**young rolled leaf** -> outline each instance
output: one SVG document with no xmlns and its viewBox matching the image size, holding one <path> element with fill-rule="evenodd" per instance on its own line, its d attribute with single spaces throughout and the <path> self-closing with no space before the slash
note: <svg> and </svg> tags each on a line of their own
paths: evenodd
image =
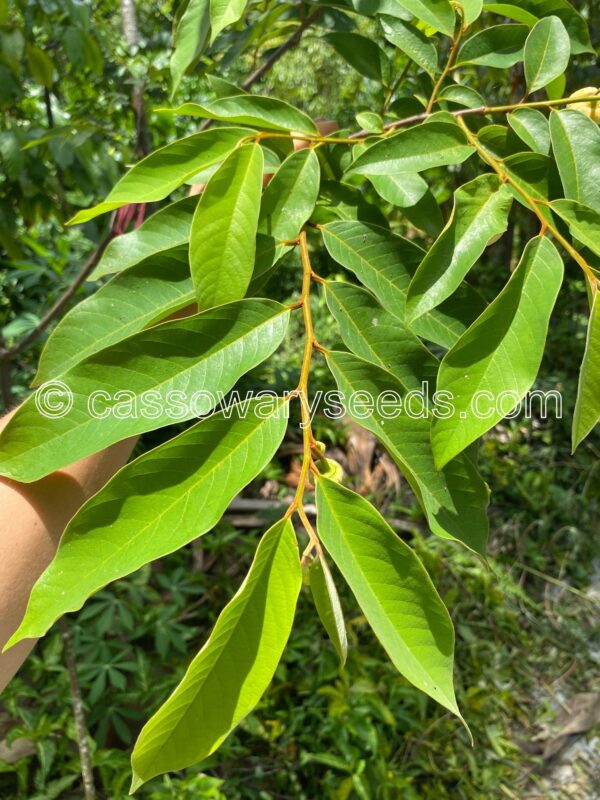
<svg viewBox="0 0 600 800">
<path fill-rule="evenodd" d="M 223 97 L 201 104 L 189 102 L 171 110 L 173 114 L 219 120 L 226 122 L 252 126 L 268 130 L 296 132 L 312 135 L 318 134 L 318 129 L 312 120 L 304 113 L 285 102 L 274 98 L 257 95 L 241 94 L 236 96 Z"/>
<path fill-rule="evenodd" d="M 563 74 L 568 65 L 570 56 L 570 41 L 568 33 L 559 17 L 555 16 L 548 16 L 539 20 L 528 35 L 524 49 L 524 68 L 528 94 L 536 91 L 551 83 L 554 79 Z"/>
<path fill-rule="evenodd" d="M 568 224 L 571 235 L 582 244 L 591 250 L 600 257 L 600 213 L 574 200 L 556 200 L 551 203 L 551 209 Z"/>
<path fill-rule="evenodd" d="M 247 4 L 247 0 L 210 0 L 211 43 L 212 44 L 220 32 L 226 27 L 238 21 L 242 16 Z"/>
<path fill-rule="evenodd" d="M 263 192 L 258 221 L 255 263 L 250 288 L 250 292 L 259 287 L 271 273 L 271 269 L 284 254 L 290 250 L 290 246 L 281 243 L 297 238 L 302 227 L 312 214 L 319 194 L 320 178 L 320 167 L 316 152 L 307 148 L 293 153 L 285 159 Z"/>
<path fill-rule="evenodd" d="M 465 41 L 458 52 L 457 65 L 469 64 L 507 69 L 523 59 L 524 46 L 530 29 L 525 25 L 503 24 L 487 28 L 475 34 Z"/>
<path fill-rule="evenodd" d="M 218 307 L 186 319 L 172 321 L 139 333 L 90 357 L 61 376 L 61 383 L 45 384 L 19 408 L 0 436 L 0 475 L 24 482 L 33 481 L 127 437 L 167 425 L 207 414 L 234 385 L 240 377 L 272 354 L 284 338 L 290 312 L 277 302 L 264 299 L 249 299 Z"/>
<path fill-rule="evenodd" d="M 456 22 L 455 12 L 449 0 L 397 0 L 398 4 L 407 10 L 419 20 L 448 36 L 453 36 Z"/>
<path fill-rule="evenodd" d="M 551 142 L 550 137 L 549 125 L 547 117 L 536 109 L 528 108 L 522 108 L 514 111 L 507 116 L 507 120 L 510 126 L 523 142 L 535 152 L 545 155 L 549 154 Z"/>
<path fill-rule="evenodd" d="M 600 302 L 598 298 L 599 293 L 597 290 L 593 295 L 584 355 L 580 370 L 577 396 L 573 419 L 572 434 L 572 450 L 574 451 L 583 440 L 600 421 Z"/>
<path fill-rule="evenodd" d="M 262 187 L 263 155 L 259 144 L 248 144 L 237 148 L 228 157 L 210 179 L 198 203 L 191 226 L 189 251 L 191 272 L 199 308 L 204 309 L 243 298 L 248 288 L 254 267 L 257 228 Z"/>
<path fill-rule="evenodd" d="M 386 310 L 404 322 L 406 295 L 411 280 L 425 253 L 419 246 L 382 228 L 357 221 L 340 221 L 325 225 L 321 228 L 325 246 L 333 259 L 356 275 L 363 285 L 373 292 Z M 444 347 L 451 347 L 483 309 L 485 305 L 480 296 L 464 284 L 457 293 L 438 308 L 431 311 L 415 324 L 413 329 L 416 334 Z"/>
<path fill-rule="evenodd" d="M 456 701 L 453 684 L 454 631 L 448 612 L 422 564 L 411 548 L 398 537 L 377 510 L 366 500 L 350 490 L 324 478 L 318 478 L 316 492 L 318 533 L 323 543 L 350 587 L 368 622 L 396 668 L 407 680 L 462 720 Z"/>
<path fill-rule="evenodd" d="M 25 617 L 6 646 L 12 646 L 22 639 L 42 636 L 61 615 L 79 609 L 89 597 L 105 585 L 138 569 L 145 564 L 176 550 L 214 527 L 233 498 L 270 462 L 282 440 L 287 426 L 287 402 L 279 398 L 260 398 L 208 417 L 173 439 L 128 464 L 79 510 L 64 532 L 55 558 L 37 581 L 30 596 Z"/>
<path fill-rule="evenodd" d="M 362 174 L 366 176 L 405 172 L 418 172 L 435 167 L 462 163 L 474 152 L 474 148 L 466 142 L 465 135 L 457 125 L 444 121 L 432 121 L 414 127 L 391 136 L 370 146 L 353 161 L 348 171 L 349 174 Z"/>
<path fill-rule="evenodd" d="M 140 227 L 128 233 L 119 235 L 110 241 L 89 280 L 96 280 L 107 275 L 123 271 L 154 255 L 158 255 L 185 244 L 189 241 L 192 220 L 199 198 L 192 196 L 173 203 L 158 211 L 147 219 Z"/>
<path fill-rule="evenodd" d="M 334 581 L 324 556 L 318 555 L 312 561 L 309 567 L 309 583 L 314 603 L 319 617 L 339 657 L 341 668 L 346 662 L 348 646 L 346 630 L 340 602 Z"/>
<path fill-rule="evenodd" d="M 349 353 L 331 352 L 326 359 L 340 391 L 346 411 L 353 420 L 373 433 L 384 445 L 403 473 L 421 504 L 432 532 L 443 538 L 459 541 L 480 555 L 485 556 L 488 533 L 487 508 L 489 492 L 468 455 L 455 459 L 441 471 L 436 467 L 430 441 L 431 417 L 427 409 L 427 390 L 407 392 L 401 383 L 388 372 Z"/>
<path fill-rule="evenodd" d="M 186 137 L 156 150 L 130 169 L 118 182 L 108 195 L 104 201 L 91 208 L 80 211 L 70 220 L 69 224 L 79 224 L 90 220 L 99 215 L 131 203 L 155 202 L 163 199 L 187 180 L 204 169 L 223 160 L 236 146 L 242 138 L 252 134 L 251 130 L 231 127 L 209 130 Z"/>
<path fill-rule="evenodd" d="M 248 574 L 237 593 L 221 613 L 207 642 L 191 663 L 182 680 L 170 697 L 142 729 L 132 755 L 133 780 L 132 791 L 155 775 L 184 768 L 202 760 L 215 751 L 235 726 L 255 707 L 271 681 L 290 634 L 301 584 L 301 570 L 295 533 L 290 520 L 277 523 L 263 536 Z"/>
<path fill-rule="evenodd" d="M 504 233 L 508 224 L 508 216 L 512 203 L 512 194 L 496 175 L 484 174 L 459 188 L 455 193 L 453 211 L 448 223 L 440 236 L 427 253 L 418 268 L 409 286 L 406 303 L 406 321 L 409 326 L 416 320 L 451 296 L 459 287 L 463 279 L 483 253 L 490 240 Z"/>
<path fill-rule="evenodd" d="M 594 121 L 580 111 L 568 110 L 552 111 L 550 118 L 550 130 L 553 149 L 566 198 L 580 202 L 600 213 L 600 128 Z"/>
<path fill-rule="evenodd" d="M 533 238 L 527 245 L 520 262 L 503 290 L 442 360 L 438 377 L 438 391 L 448 391 L 452 399 L 453 413 L 445 418 L 437 417 L 433 421 L 431 438 L 437 466 L 442 467 L 515 408 L 534 383 L 543 353 L 550 316 L 563 279 L 563 263 L 554 245 L 544 236 Z"/>
<path fill-rule="evenodd" d="M 210 26 L 210 0 L 191 0 L 179 21 L 175 34 L 174 48 L 170 61 L 170 68 L 172 79 L 171 95 L 175 94 L 182 78 L 188 68 L 197 61 L 207 43 Z"/>
<path fill-rule="evenodd" d="M 170 314 L 194 302 L 195 295 L 189 271 L 187 247 L 180 247 L 151 256 L 123 273 L 116 276 L 96 292 L 75 306 L 58 324 L 50 336 L 41 354 L 34 384 L 36 386 L 67 371 L 90 356 L 165 318 Z"/>
<path fill-rule="evenodd" d="M 423 381 L 434 388 L 439 364 L 436 358 L 400 320 L 385 309 L 371 293 L 357 286 L 329 280 L 325 285 L 327 304 L 338 324 L 343 343 L 355 354 L 389 371 L 408 389 L 421 389 Z"/>
</svg>

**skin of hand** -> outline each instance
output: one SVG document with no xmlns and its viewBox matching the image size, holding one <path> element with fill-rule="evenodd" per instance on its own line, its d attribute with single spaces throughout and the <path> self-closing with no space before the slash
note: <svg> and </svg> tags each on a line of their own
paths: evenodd
<svg viewBox="0 0 600 800">
<path fill-rule="evenodd" d="M 127 461 L 138 438 L 132 437 L 32 483 L 24 484 L 0 477 L 0 544 L 2 555 L 0 562 L 0 650 L 21 622 L 32 587 L 54 556 L 62 534 L 68 522 L 87 499 L 100 490 Z M 36 640 L 25 640 L 0 655 L 0 692 L 8 684 L 34 646 Z M 316 121 L 320 135 L 327 135 L 338 129 L 337 122 L 330 120 Z M 168 319 L 182 318 L 198 312 L 195 303 L 171 315 Z M 294 151 L 308 147 L 309 142 L 294 139 Z M 15 411 L 0 419 L 1 433 Z M 190 195 L 201 193 L 205 185 L 190 186 Z M 272 174 L 266 174 L 263 179 L 263 187 L 272 179 Z"/>
<path fill-rule="evenodd" d="M 32 587 L 54 555 L 62 533 L 68 522 L 84 502 L 101 488 L 128 459 L 137 440 L 134 436 L 32 483 L 24 484 L 0 477 L 0 538 L 2 557 L 0 561 L 0 647 L 2 647 L 21 622 Z M 35 640 L 25 640 L 0 655 L 0 691 L 7 685 L 35 644 Z M 0 420 L 0 431 L 5 427 L 14 411 Z"/>
</svg>

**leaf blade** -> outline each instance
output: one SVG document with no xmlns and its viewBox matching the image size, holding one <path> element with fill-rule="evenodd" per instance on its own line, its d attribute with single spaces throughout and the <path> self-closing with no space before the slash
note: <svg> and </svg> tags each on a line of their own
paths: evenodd
<svg viewBox="0 0 600 800">
<path fill-rule="evenodd" d="M 252 710 L 270 683 L 290 633 L 301 583 L 301 571 L 295 534 L 290 521 L 286 520 L 276 524 L 263 536 L 248 574 L 238 592 L 222 612 L 207 642 L 192 662 L 181 682 L 167 701 L 143 728 L 136 743 L 132 757 L 134 787 L 158 774 L 192 765 L 213 752 L 243 717 Z M 197 719 L 202 719 L 202 726 L 198 728 Z"/>
<path fill-rule="evenodd" d="M 527 88 L 529 94 L 542 88 L 564 73 L 568 65 L 570 56 L 570 42 L 568 33 L 559 17 L 555 16 L 548 16 L 541 19 L 535 24 L 528 36 L 524 48 L 524 66 Z"/>
<path fill-rule="evenodd" d="M 600 421 L 600 303 L 598 299 L 599 291 L 595 291 L 589 321 L 584 354 L 580 370 L 577 395 L 573 418 L 572 435 L 572 451 L 574 451 Z"/>
<path fill-rule="evenodd" d="M 12 646 L 22 639 L 42 637 L 61 615 L 80 609 L 89 597 L 104 586 L 175 550 L 208 531 L 217 523 L 233 498 L 269 463 L 283 439 L 287 424 L 287 403 L 274 397 L 272 412 L 257 414 L 258 401 L 213 414 L 174 438 L 128 464 L 79 510 L 66 528 L 54 559 L 34 585 L 23 621 L 6 646 Z"/>
</svg>

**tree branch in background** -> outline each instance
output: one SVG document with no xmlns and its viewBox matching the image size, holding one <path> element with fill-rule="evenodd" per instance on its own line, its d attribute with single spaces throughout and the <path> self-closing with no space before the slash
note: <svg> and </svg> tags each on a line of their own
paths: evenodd
<svg viewBox="0 0 600 800">
<path fill-rule="evenodd" d="M 136 154 L 141 159 L 150 152 L 151 146 L 144 101 L 144 87 L 135 81 L 131 91 L 131 103 L 135 118 L 136 138 Z M 131 52 L 139 45 L 139 32 L 137 24 L 136 8 L 134 0 L 120 0 L 123 35 Z"/>
<path fill-rule="evenodd" d="M 65 660 L 69 676 L 70 688 L 78 747 L 80 755 L 81 767 L 84 789 L 84 800 L 96 800 L 96 794 L 93 775 L 93 769 L 88 740 L 88 735 L 81 692 L 77 672 L 77 667 L 71 638 L 66 619 L 62 617 L 59 622 L 60 630 L 64 648 Z"/>
</svg>

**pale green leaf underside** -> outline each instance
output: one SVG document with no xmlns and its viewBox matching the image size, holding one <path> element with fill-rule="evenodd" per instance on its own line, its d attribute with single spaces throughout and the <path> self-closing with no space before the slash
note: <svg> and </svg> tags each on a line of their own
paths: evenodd
<svg viewBox="0 0 600 800">
<path fill-rule="evenodd" d="M 398 4 L 412 14 L 419 20 L 426 23 L 432 27 L 448 36 L 452 36 L 454 32 L 455 20 L 455 15 L 454 10 L 449 0 L 397 0 Z"/>
<path fill-rule="evenodd" d="M 142 729 L 132 756 L 133 790 L 145 781 L 156 775 L 190 766 L 202 760 L 215 750 L 237 724 L 254 708 L 271 681 L 290 634 L 301 583 L 301 570 L 295 533 L 290 520 L 277 523 L 263 536 L 248 574 L 237 593 L 221 613 L 207 642 L 192 662 L 180 683 L 166 702 Z"/>
<path fill-rule="evenodd" d="M 543 155 L 548 155 L 550 150 L 550 136 L 549 125 L 547 117 L 536 109 L 528 108 L 518 109 L 507 115 L 507 120 L 510 126 L 523 142 L 534 151 Z"/>
<path fill-rule="evenodd" d="M 346 630 L 340 602 L 334 581 L 324 556 L 318 554 L 312 561 L 309 568 L 309 581 L 312 597 L 319 617 L 339 657 L 341 668 L 346 662 L 348 646 Z"/>
<path fill-rule="evenodd" d="M 391 136 L 374 144 L 361 153 L 350 166 L 348 172 L 370 176 L 404 172 L 418 172 L 435 167 L 462 163 L 474 152 L 474 148 L 466 142 L 464 134 L 458 126 L 444 121 L 433 121 L 419 125 Z"/>
<path fill-rule="evenodd" d="M 454 205 L 451 217 L 443 232 L 424 257 L 409 285 L 406 304 L 406 320 L 408 325 L 446 300 L 458 289 L 464 277 L 481 256 L 491 239 L 503 233 L 507 228 L 512 199 L 510 191 L 502 184 L 496 175 L 485 174 L 462 186 L 455 192 Z"/>
<path fill-rule="evenodd" d="M 391 372 L 408 389 L 420 389 L 424 380 L 434 389 L 437 376 L 438 361 L 413 333 L 406 328 L 399 319 L 383 308 L 373 294 L 357 286 L 339 282 L 329 281 L 325 286 L 328 307 L 337 321 L 343 342 L 355 354 Z"/>
<path fill-rule="evenodd" d="M 109 243 L 89 280 L 95 280 L 106 275 L 123 271 L 147 258 L 187 243 L 189 239 L 192 220 L 199 198 L 193 195 L 171 204 L 153 214 L 138 228 L 130 232 L 117 236 Z"/>
<path fill-rule="evenodd" d="M 223 97 L 201 104 L 190 102 L 171 110 L 174 114 L 217 120 L 245 125 L 249 125 L 269 130 L 296 132 L 312 135 L 316 135 L 319 131 L 313 121 L 304 113 L 285 102 L 274 98 L 257 95 L 242 94 L 237 96 Z"/>
<path fill-rule="evenodd" d="M 488 532 L 487 514 L 488 490 L 469 457 L 465 455 L 455 459 L 441 470 L 436 467 L 430 440 L 431 418 L 417 394 L 410 398 L 402 384 L 387 371 L 349 353 L 333 352 L 326 357 L 343 399 L 348 415 L 376 436 L 383 444 L 399 466 L 415 493 L 424 511 L 431 530 L 443 538 L 455 539 L 481 555 L 485 554 Z M 398 402 L 409 404 L 408 414 L 402 405 L 400 414 L 395 412 Z"/>
<path fill-rule="evenodd" d="M 257 227 L 262 187 L 263 163 L 262 151 L 258 143 L 236 147 L 210 179 L 197 206 L 193 219 L 190 235 L 190 266 L 199 308 L 204 309 L 243 298 L 248 288 L 254 267 Z"/>
<path fill-rule="evenodd" d="M 141 332 L 88 358 L 60 377 L 73 396 L 73 406 L 65 416 L 50 418 L 42 415 L 36 405 L 36 397 L 32 396 L 20 407 L 0 436 L 0 474 L 24 482 L 33 481 L 127 437 L 208 413 L 219 400 L 219 393 L 227 393 L 241 376 L 271 355 L 281 342 L 287 327 L 290 312 L 274 300 L 248 299 L 222 306 L 186 319 L 169 322 Z M 109 393 L 110 401 L 94 395 L 99 390 Z M 117 392 L 126 392 L 119 406 Z M 116 407 L 119 413 L 106 413 L 106 417 L 98 417 Z M 178 405 L 174 393 L 183 393 Z M 90 407 L 90 396 L 96 398 Z"/>
<path fill-rule="evenodd" d="M 191 135 L 156 150 L 130 169 L 113 188 L 104 201 L 89 209 L 80 211 L 71 219 L 69 224 L 77 224 L 85 222 L 101 214 L 131 203 L 155 202 L 163 199 L 187 180 L 202 170 L 222 160 L 245 137 L 252 134 L 251 130 L 239 128 L 219 128 Z"/>
<path fill-rule="evenodd" d="M 600 130 L 598 125 L 583 113 L 572 109 L 557 111 L 553 111 L 550 116 L 550 130 L 553 149 L 563 186 L 566 198 L 579 201 L 600 213 Z"/>
<path fill-rule="evenodd" d="M 93 294 L 74 307 L 59 323 L 50 336 L 41 354 L 35 379 L 36 386 L 67 371 L 91 355 L 136 333 L 193 302 L 195 297 L 189 270 L 187 247 L 178 247 L 152 256 L 115 277 Z"/>
<path fill-rule="evenodd" d="M 367 500 L 334 482 L 322 478 L 317 480 L 317 528 L 321 540 L 347 582 L 374 632 L 397 669 L 410 682 L 460 718 L 454 692 L 453 673 L 454 634 L 449 614 L 418 557 L 392 530 L 381 515 Z"/>
<path fill-rule="evenodd" d="M 577 398 L 573 418 L 572 443 L 573 451 L 600 421 L 600 309 L 599 292 L 595 291 L 589 321 L 584 355 L 580 370 Z"/>
<path fill-rule="evenodd" d="M 570 51 L 570 42 L 568 33 L 560 19 L 555 16 L 547 16 L 537 22 L 529 34 L 525 43 L 524 52 L 524 68 L 527 87 L 529 93 L 539 90 L 564 73 L 569 63 Z"/>
<path fill-rule="evenodd" d="M 387 311 L 404 321 L 406 296 L 410 282 L 425 253 L 419 246 L 380 227 L 356 221 L 340 221 L 327 224 L 322 229 L 323 241 L 332 258 L 340 264 L 353 272 L 363 285 L 373 292 Z M 416 334 L 446 348 L 450 348 L 485 307 L 485 303 L 475 291 L 464 283 L 454 296 L 416 322 L 413 329 Z"/>
<path fill-rule="evenodd" d="M 242 16 L 247 4 L 247 0 L 210 0 L 211 44 L 215 40 L 219 33 L 226 27 L 237 22 Z"/>
<path fill-rule="evenodd" d="M 454 413 L 446 419 L 434 418 L 432 430 L 432 443 L 437 464 L 443 466 L 504 417 L 520 402 L 534 383 L 543 353 L 550 316 L 563 278 L 563 263 L 554 245 L 544 237 L 537 237 L 528 243 L 518 266 L 503 290 L 442 360 L 438 377 L 438 390 L 451 392 Z M 473 403 L 473 394 L 481 392 L 479 403 Z M 504 406 L 499 399 L 505 393 L 504 397 Z"/>
<path fill-rule="evenodd" d="M 231 501 L 271 460 L 283 438 L 287 425 L 287 402 L 273 397 L 268 400 L 255 400 L 246 407 L 238 405 L 208 417 L 176 437 L 125 466 L 110 482 L 86 503 L 69 523 L 54 559 L 34 585 L 24 619 L 7 646 L 12 646 L 22 639 L 41 637 L 62 614 L 79 609 L 90 596 L 104 586 L 181 547 L 214 527 Z"/>
</svg>

